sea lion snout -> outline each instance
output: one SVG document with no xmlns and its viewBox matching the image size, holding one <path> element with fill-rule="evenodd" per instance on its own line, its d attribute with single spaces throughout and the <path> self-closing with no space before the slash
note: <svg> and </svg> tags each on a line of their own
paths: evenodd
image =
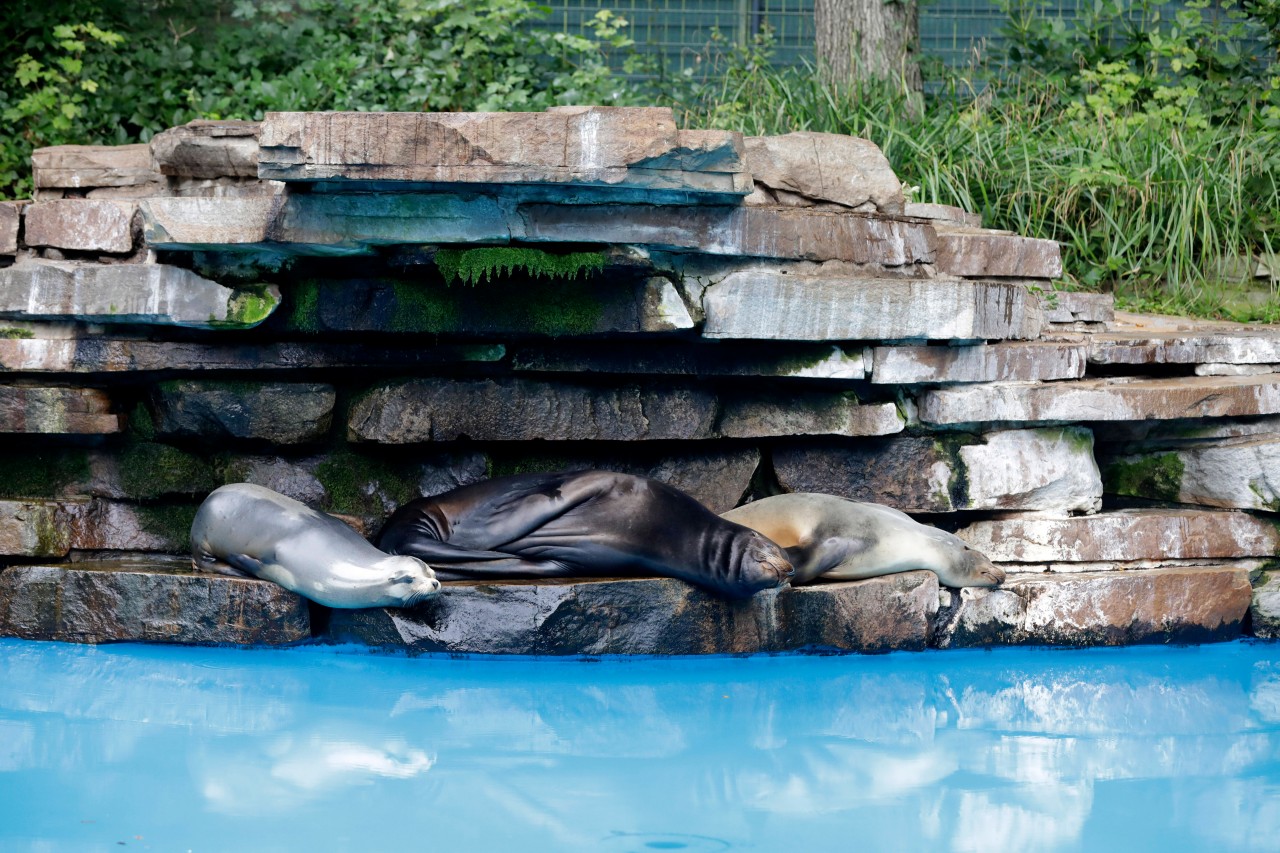
<svg viewBox="0 0 1280 853">
<path fill-rule="evenodd" d="M 971 564 L 968 568 L 975 581 L 965 585 L 980 586 L 997 586 L 1003 583 L 1007 577 L 1005 571 L 993 563 L 984 555 L 966 546 L 966 552 L 971 558 Z"/>
<path fill-rule="evenodd" d="M 753 532 L 750 543 L 744 552 L 741 568 L 742 581 L 754 591 L 786 585 L 794 575 L 794 568 L 780 547 L 759 533 Z"/>
</svg>

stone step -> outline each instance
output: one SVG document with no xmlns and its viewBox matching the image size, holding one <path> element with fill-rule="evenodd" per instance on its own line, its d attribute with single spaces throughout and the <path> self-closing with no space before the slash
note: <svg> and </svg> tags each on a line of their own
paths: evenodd
<svg viewBox="0 0 1280 853">
<path fill-rule="evenodd" d="M 635 245 L 732 257 L 757 257 L 817 261 L 835 260 L 895 267 L 933 262 L 936 236 L 930 226 L 920 222 L 804 208 L 639 204 L 564 204 L 522 203 L 507 197 L 434 193 L 365 194 L 357 193 L 308 193 L 269 198 L 153 198 L 140 202 L 146 242 L 153 249 L 287 252 L 304 255 L 371 255 L 386 245 L 503 244 L 514 242 Z"/>
<path fill-rule="evenodd" d="M 1076 323 L 1105 324 L 1113 322 L 1115 318 L 1114 297 L 1111 293 L 1093 293 L 1062 291 L 1052 291 L 1044 296 L 1046 322 L 1058 324 Z"/>
<path fill-rule="evenodd" d="M 859 501 L 884 503 L 906 512 L 939 513 L 966 510 L 1019 510 L 1063 513 L 1096 511 L 1101 507 L 1102 483 L 1093 455 L 1092 434 L 1085 428 L 1069 427 L 1051 429 L 1003 431 L 981 435 L 909 436 L 848 442 L 823 441 L 774 447 L 772 465 L 783 491 L 831 493 Z"/>
<path fill-rule="evenodd" d="M 1004 277 L 1028 279 L 1054 279 L 1062 276 L 1062 261 L 1057 241 L 1025 237 L 976 229 L 972 231 L 948 228 L 939 230 L 935 263 L 942 274 L 969 277 Z"/>
<path fill-rule="evenodd" d="M 98 264 L 79 262 L 31 261 L 0 269 L 0 316 L 22 320 L 76 320 L 106 324 L 170 325 L 209 329 L 249 329 L 265 320 L 280 302 L 280 293 L 274 285 L 231 289 L 180 267 L 155 264 Z"/>
<path fill-rule="evenodd" d="M 99 435 L 120 432 L 120 416 L 111 413 L 111 400 L 105 392 L 88 388 L 44 387 L 21 385 L 2 385 L 0 389 L 0 433 L 54 434 L 73 435 Z"/>
<path fill-rule="evenodd" d="M 892 403 L 862 405 L 848 395 L 817 392 L 767 395 L 757 394 L 720 396 L 697 386 L 656 387 L 633 385 L 604 387 L 527 379 L 425 379 L 393 382 L 376 387 L 353 401 L 348 428 L 349 441 L 401 444 L 468 439 L 478 441 L 579 441 L 690 440 L 797 435 L 883 435 L 902 431 L 906 423 Z"/>
<path fill-rule="evenodd" d="M 876 384 L 961 383 L 1078 379 L 1085 375 L 1087 350 L 1085 344 L 1023 342 L 969 346 L 906 346 L 876 347 L 872 350 L 873 364 L 870 381 Z"/>
<path fill-rule="evenodd" d="M 1280 437 L 1272 435 L 1220 444 L 1196 444 L 1174 449 L 1128 454 L 1109 452 L 1100 458 L 1106 490 L 1109 494 L 1189 504 L 1280 512 Z"/>
<path fill-rule="evenodd" d="M 771 377 L 839 382 L 866 379 L 869 360 L 863 347 L 830 344 L 774 345 L 764 352 L 757 343 L 726 341 L 711 347 L 698 343 L 666 342 L 660 347 L 611 341 L 599 345 L 559 341 L 550 345 L 521 347 L 512 354 L 512 368 L 518 372 L 553 373 L 597 373 L 634 375 Z"/>
<path fill-rule="evenodd" d="M 996 563 L 1091 563 L 1117 561 L 1223 559 L 1250 557 L 1274 557 L 1280 555 L 1280 527 L 1275 522 L 1242 512 L 1160 509 L 1136 509 L 1085 516 L 1054 518 L 1038 516 L 1014 517 L 977 521 L 958 531 L 958 535 Z"/>
<path fill-rule="evenodd" d="M 1030 423 L 1241 417 L 1280 413 L 1280 377 L 1270 375 L 1235 377 L 1183 377 L 1164 379 L 1106 379 L 1049 383 L 1000 383 L 924 392 L 918 400 L 920 421 L 927 424 Z"/>
<path fill-rule="evenodd" d="M 868 140 L 840 134 L 801 131 L 782 135 L 745 137 L 746 164 L 757 190 L 745 201 L 802 206 L 830 203 L 849 208 L 869 209 L 888 214 L 903 214 L 905 202 L 901 184 L 880 148 Z"/>
<path fill-rule="evenodd" d="M 193 380 L 176 380 L 158 384 L 153 389 L 152 410 L 155 433 L 161 437 L 246 440 L 263 441 L 277 446 L 320 442 L 328 436 L 333 419 L 337 390 L 331 385 L 322 383 L 224 382 Z"/>
<path fill-rule="evenodd" d="M 1088 338 L 1090 363 L 1101 365 L 1201 364 L 1271 364 L 1280 362 L 1280 327 L 1251 327 L 1242 325 L 1228 330 L 1217 330 L 1211 327 L 1202 331 L 1174 331 L 1155 333 L 1128 331 L 1092 335 Z"/>
<path fill-rule="evenodd" d="M 670 108 L 556 107 L 541 113 L 470 113 L 270 112 L 262 123 L 258 172 L 260 178 L 287 181 L 326 180 L 482 184 L 561 184 L 745 195 L 753 188 L 745 169 L 742 135 L 725 131 L 678 130 Z"/>
<path fill-rule="evenodd" d="M 722 600 L 682 581 L 666 578 L 556 582 L 445 583 L 441 596 L 414 610 L 376 609 L 332 612 L 329 629 L 331 640 L 423 653 L 581 655 L 643 654 L 648 655 L 737 654 L 804 650 L 875 652 L 924 649 L 928 644 L 931 620 L 938 606 L 937 578 L 931 572 L 913 572 L 856 582 L 832 583 L 763 592 L 742 603 Z"/>
<path fill-rule="evenodd" d="M 149 560 L 40 566 L 13 566 L 0 571 L 0 636 L 85 643 L 137 641 L 197 644 L 277 645 L 307 640 L 312 636 L 308 603 L 302 598 L 270 582 L 190 572 L 190 560 Z"/>
<path fill-rule="evenodd" d="M 150 147 L 144 143 L 116 146 L 80 145 L 63 145 L 35 149 L 31 156 L 34 184 L 37 191 L 67 188 L 80 190 L 98 187 L 116 187 L 142 185 L 155 181 L 159 176 L 152 159 Z"/>
<path fill-rule="evenodd" d="M 134 250 L 133 220 L 138 207 L 135 202 L 88 199 L 66 199 L 49 201 L 39 201 L 25 207 L 23 214 L 24 224 L 23 241 L 28 247 L 47 247 L 79 251 L 126 254 Z"/>
<path fill-rule="evenodd" d="M 199 179 L 214 179 L 226 177 L 257 177 L 258 172 L 260 123 L 251 121 L 195 120 L 184 125 L 164 130 L 151 138 L 150 147 L 154 162 L 163 175 Z"/>
<path fill-rule="evenodd" d="M 1017 576 L 994 589 L 966 588 L 951 594 L 951 601 L 939 610 L 933 644 L 941 648 L 1005 645 L 1123 645 L 1141 643 L 1191 643 L 1232 639 L 1239 636 L 1253 596 L 1247 569 L 1230 567 L 1168 568 L 1134 571 Z"/>
<path fill-rule="evenodd" d="M 1037 337 L 1043 324 L 1038 299 L 1021 285 L 941 279 L 867 279 L 783 274 L 760 270 L 746 270 L 728 274 L 705 290 L 702 299 L 706 319 L 703 335 L 717 339 L 805 340 L 812 341 L 917 339 L 921 340 L 1026 339 Z"/>
<path fill-rule="evenodd" d="M 32 373 L 143 373 L 176 370 L 196 372 L 358 368 L 373 367 L 402 370 L 428 365 L 502 361 L 507 349 L 501 344 L 449 345 L 383 347 L 365 344 L 304 343 L 294 342 L 236 345 L 167 341 L 129 340 L 98 336 L 59 338 L 0 338 L 0 371 Z"/>
</svg>

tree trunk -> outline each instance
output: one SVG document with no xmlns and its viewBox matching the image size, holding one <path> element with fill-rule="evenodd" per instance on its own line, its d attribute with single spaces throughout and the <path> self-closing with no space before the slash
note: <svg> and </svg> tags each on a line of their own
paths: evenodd
<svg viewBox="0 0 1280 853">
<path fill-rule="evenodd" d="M 847 85 L 857 80 L 876 79 L 906 86 L 915 91 L 921 90 L 922 80 L 916 57 L 918 41 L 917 0 L 815 0 L 816 50 L 820 71 L 827 82 L 836 85 Z"/>
</svg>

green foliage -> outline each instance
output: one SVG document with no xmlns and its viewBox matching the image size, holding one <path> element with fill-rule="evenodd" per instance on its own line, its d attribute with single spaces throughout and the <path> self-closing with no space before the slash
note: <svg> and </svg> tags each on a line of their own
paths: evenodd
<svg viewBox="0 0 1280 853">
<path fill-rule="evenodd" d="M 149 140 L 154 133 L 196 118 L 261 119 L 268 110 L 541 110 L 559 104 L 620 104 L 636 98 L 609 69 L 604 51 L 629 51 L 626 20 L 609 12 L 598 13 L 581 35 L 530 27 L 547 9 L 529 0 L 487 0 L 479 4 L 450 0 L 221 0 L 198 4 L 161 0 L 74 0 L 29 16 L 0 3 L 0 32 L 13 32 L 9 49 L 21 58 L 0 75 L 0 109 L 23 133 L 0 142 L 0 195 L 17 196 L 29 192 L 27 161 L 32 147 L 66 142 L 113 144 Z"/>
<path fill-rule="evenodd" d="M 1229 259 L 1276 256 L 1280 220 L 1280 128 L 1274 120 L 1276 30 L 1263 39 L 1264 20 L 1231 9 L 1217 20 L 1198 1 L 1168 21 L 1155 8 L 1116 0 L 1100 0 L 1082 9 L 1084 17 L 1071 27 L 1031 6 L 1011 10 L 1012 45 L 1007 68 L 997 58 L 941 81 L 942 89 L 923 103 L 886 83 L 865 83 L 841 89 L 824 85 L 812 69 L 777 69 L 768 64 L 768 40 L 747 51 L 731 47 L 710 61 L 719 78 L 671 90 L 683 108 L 685 126 L 713 126 L 759 134 L 806 130 L 853 134 L 877 142 L 904 183 L 909 199 L 957 205 L 982 214 L 988 226 L 1061 242 L 1068 277 L 1059 286 L 1115 292 L 1120 304 L 1174 307 L 1199 314 L 1252 320 L 1276 318 L 1280 311 L 1274 280 L 1267 299 L 1234 299 L 1237 287 L 1220 274 Z M 1265 41 L 1272 53 L 1264 56 L 1255 47 Z"/>
<path fill-rule="evenodd" d="M 599 252 L 584 252 L 555 254 L 536 249 L 512 247 L 482 247 L 464 250 L 438 249 L 434 259 L 447 285 L 459 278 L 465 284 L 473 285 L 482 280 L 490 281 L 494 275 L 509 276 L 518 270 L 533 276 L 557 279 L 574 279 L 582 275 L 589 276 L 604 270 L 604 255 Z"/>
</svg>

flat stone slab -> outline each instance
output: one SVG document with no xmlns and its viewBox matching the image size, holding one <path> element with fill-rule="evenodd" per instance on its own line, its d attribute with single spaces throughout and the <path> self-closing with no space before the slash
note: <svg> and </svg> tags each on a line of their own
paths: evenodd
<svg viewBox="0 0 1280 853">
<path fill-rule="evenodd" d="M 771 346 L 766 353 L 755 343 L 722 342 L 711 348 L 702 344 L 667 341 L 660 347 L 649 345 L 628 345 L 612 341 L 600 345 L 562 341 L 547 346 L 519 348 L 512 355 L 512 369 L 521 372 L 557 373 L 596 373 L 642 375 L 771 377 L 842 382 L 866 379 L 869 362 L 863 347 L 819 343 Z"/>
<path fill-rule="evenodd" d="M 332 640 L 408 650 L 415 653 L 580 655 L 655 655 L 742 654 L 790 651 L 844 651 L 875 652 L 925 649 L 940 590 L 932 572 L 913 572 L 865 580 L 767 591 L 741 602 L 722 600 L 679 580 L 663 578 L 562 582 L 447 583 L 440 597 L 413 610 L 380 609 L 333 612 L 328 630 Z"/>
<path fill-rule="evenodd" d="M 908 220 L 879 218 L 862 214 L 800 208 L 737 206 L 581 205 L 525 204 L 518 208 L 523 227 L 511 229 L 524 240 L 642 245 L 721 256 L 771 258 L 816 261 L 834 260 L 894 267 L 933 262 L 936 236 L 930 226 Z"/>
<path fill-rule="evenodd" d="M 1160 419 L 1241 417 L 1280 413 L 1280 376 L 1184 377 L 1151 380 L 1115 379 L 1088 380 L 1068 383 L 1001 383 L 924 392 L 918 399 L 920 421 L 931 424 L 1077 422 L 1082 421 L 1134 421 Z"/>
<path fill-rule="evenodd" d="M 144 143 L 117 146 L 67 145 L 38 148 L 33 151 L 31 158 L 35 189 L 113 187 L 132 186 L 151 183 L 160 176 L 152 160 L 150 147 Z"/>
<path fill-rule="evenodd" d="M 427 379 L 385 384 L 357 398 L 352 404 L 347 439 L 396 444 L 456 440 L 465 436 L 473 440 L 515 441 L 526 440 L 623 440 L 694 439 L 715 437 L 716 396 L 700 390 L 671 388 L 660 389 L 629 385 L 604 388 L 527 380 L 501 379 L 450 380 Z"/>
<path fill-rule="evenodd" d="M 823 492 L 861 501 L 883 503 L 907 512 L 932 513 L 981 509 L 1020 510 L 1064 513 L 1097 511 L 1101 506 L 1102 484 L 1092 453 L 1092 436 L 1087 429 L 1070 427 L 1057 429 L 1002 431 L 978 436 L 906 436 L 850 442 L 819 441 L 806 445 L 780 445 L 773 450 L 773 465 L 780 485 L 787 492 Z"/>
<path fill-rule="evenodd" d="M 1167 331 L 1163 332 L 1121 331 L 1089 336 L 1089 359 L 1092 364 L 1114 365 L 1183 364 L 1267 364 L 1280 363 L 1280 327 L 1252 327 L 1242 325 L 1223 329 L 1208 328 L 1201 331 Z"/>
<path fill-rule="evenodd" d="M 822 392 L 716 394 L 691 386 L 654 387 L 630 384 L 605 387 L 518 378 L 491 379 L 427 379 L 393 382 L 376 388 L 353 401 L 347 434 L 350 441 L 404 444 L 461 439 L 499 441 L 611 441 L 736 438 L 806 435 L 870 436 L 902 432 L 906 422 L 894 403 L 861 404 L 847 394 Z"/>
<path fill-rule="evenodd" d="M 1254 583 L 1253 597 L 1250 607 L 1252 633 L 1259 638 L 1270 639 L 1280 638 L 1280 572 L 1268 571 L 1259 573 Z"/>
<path fill-rule="evenodd" d="M 202 179 L 215 179 L 225 177 L 257 177 L 258 171 L 260 123 L 251 121 L 195 120 L 184 125 L 168 129 L 153 136 L 149 143 L 154 161 L 162 175 Z"/>
<path fill-rule="evenodd" d="M 519 203 L 509 198 L 479 194 L 413 193 L 327 193 L 319 192 L 267 198 L 160 198 L 140 202 L 147 245 L 157 249 L 194 250 L 278 251 L 316 255 L 368 255 L 385 245 L 504 244 L 510 241 L 634 245 L 733 257 L 757 257 L 818 261 L 836 260 L 893 267 L 933 262 L 935 234 L 926 223 L 812 209 L 717 205 L 591 204 Z"/>
<path fill-rule="evenodd" d="M 1083 344 L 1016 342 L 985 345 L 963 346 L 903 346 L 874 348 L 871 381 L 875 384 L 960 383 L 1078 379 L 1085 375 L 1087 363 L 1087 347 Z"/>
<path fill-rule="evenodd" d="M 1273 435 L 1256 439 L 1220 444 L 1194 444 L 1183 447 L 1121 455 L 1109 454 L 1100 458 L 1107 493 L 1154 500 L 1211 506 L 1280 512 L 1280 439 Z"/>
<path fill-rule="evenodd" d="M 852 208 L 868 205 L 883 213 L 902 214 L 905 202 L 901 184 L 880 148 L 870 141 L 846 135 L 803 131 L 782 135 L 745 137 L 746 165 L 754 182 L 774 194 L 783 193 L 783 203 L 801 204 L 826 201 Z"/>
<path fill-rule="evenodd" d="M 154 387 L 152 405 L 155 430 L 160 436 L 256 440 L 285 445 L 317 442 L 327 437 L 332 422 L 336 396 L 334 387 L 324 383 L 223 382 L 190 380 L 163 382 Z"/>
<path fill-rule="evenodd" d="M 989 232 L 939 229 L 935 263 L 942 274 L 970 277 L 1001 277 L 1051 279 L 1062 277 L 1062 266 L 1060 250 L 1056 241 Z"/>
<path fill-rule="evenodd" d="M 228 288 L 184 268 L 157 264 L 97 264 L 81 262 L 31 261 L 0 269 L 0 316 L 21 319 L 72 319 L 105 324 L 134 324 L 186 326 L 196 328 L 249 328 L 262 322 L 280 303 L 280 293 L 274 285 L 240 289 Z"/>
<path fill-rule="evenodd" d="M 1110 293 L 1091 293 L 1064 291 L 1054 291 L 1045 298 L 1045 322 L 1058 324 L 1069 323 L 1110 323 L 1115 319 L 1114 298 Z"/>
<path fill-rule="evenodd" d="M 423 347 L 384 347 L 366 344 L 344 344 L 291 342 L 247 345 L 208 344 L 188 342 L 127 340 L 95 336 L 64 338 L 0 338 L 0 371 L 47 373 L 140 373 L 179 370 L 195 372 L 370 367 L 403 369 L 427 365 L 502 361 L 506 350 L 502 344 L 442 345 Z"/>
<path fill-rule="evenodd" d="M 134 202 L 87 199 L 65 199 L 35 202 L 24 209 L 24 243 L 29 246 L 46 247 L 82 251 L 124 254 L 133 251 L 133 219 L 137 206 Z"/>
<path fill-rule="evenodd" d="M 104 391 L 88 388 L 42 387 L 22 385 L 2 385 L 0 389 L 0 433 L 87 435 L 117 433 L 121 428 L 119 415 L 111 413 L 111 400 Z"/>
<path fill-rule="evenodd" d="M 139 563 L 120 562 L 58 566 L 15 566 L 0 571 L 0 636 L 85 643 L 140 641 L 197 644 L 287 644 L 311 638 L 308 604 L 304 599 L 272 583 L 258 580 L 192 573 L 187 559 L 166 564 L 150 560 Z"/>
<path fill-rule="evenodd" d="M 693 329 L 694 322 L 672 282 L 660 277 L 618 277 L 600 274 L 572 279 L 518 279 L 468 286 L 456 282 L 452 285 L 397 279 L 333 279 L 300 281 L 290 289 L 285 328 L 312 334 L 335 332 L 365 332 L 545 336 L 573 336 L 630 333 L 660 333 Z"/>
<path fill-rule="evenodd" d="M 21 218 L 21 210 L 26 205 L 16 202 L 0 202 L 0 255 L 16 255 L 19 246 L 18 239 Z"/>
<path fill-rule="evenodd" d="M 1245 568 L 1166 568 L 1136 571 L 1017 576 L 995 589 L 966 588 L 952 594 L 951 605 L 940 610 L 933 643 L 940 648 L 1009 645 L 1113 646 L 1146 643 L 1192 643 L 1233 639 L 1239 635 L 1254 594 Z"/>
<path fill-rule="evenodd" d="M 859 404 L 855 397 L 819 392 L 791 392 L 724 399 L 718 430 L 719 434 L 727 438 L 746 438 L 805 435 L 880 436 L 902 432 L 906 424 L 905 418 L 894 403 Z"/>
<path fill-rule="evenodd" d="M 178 554 L 190 552 L 189 533 L 197 503 L 154 505 L 139 505 L 99 499 L 76 498 L 67 500 L 0 500 L 0 556 L 32 558 L 65 558 L 73 551 L 148 552 Z"/>
<path fill-rule="evenodd" d="M 1085 516 L 1053 518 L 1039 516 L 1009 517 L 974 522 L 956 534 L 993 561 L 1019 563 L 1092 562 L 1273 557 L 1280 554 L 1280 524 L 1247 513 L 1198 510 L 1136 509 Z"/>
<path fill-rule="evenodd" d="M 774 340 L 1025 339 L 1037 337 L 1043 321 L 1037 297 L 1019 285 L 942 279 L 865 279 L 794 275 L 754 270 L 731 273 L 705 290 L 702 300 L 706 318 L 703 334 L 709 338 L 733 338 Z"/>
<path fill-rule="evenodd" d="M 980 214 L 972 213 L 955 206 L 931 203 L 907 202 L 903 208 L 906 216 L 973 228 L 982 228 L 982 218 Z"/>
<path fill-rule="evenodd" d="M 746 195 L 752 190 L 751 179 L 745 169 L 741 134 L 724 131 L 679 131 L 670 108 L 556 107 L 541 113 L 468 113 L 270 112 L 263 121 L 258 172 L 260 178 L 289 181 L 346 180 L 499 184 L 557 184 L 675 190 Z"/>
</svg>

